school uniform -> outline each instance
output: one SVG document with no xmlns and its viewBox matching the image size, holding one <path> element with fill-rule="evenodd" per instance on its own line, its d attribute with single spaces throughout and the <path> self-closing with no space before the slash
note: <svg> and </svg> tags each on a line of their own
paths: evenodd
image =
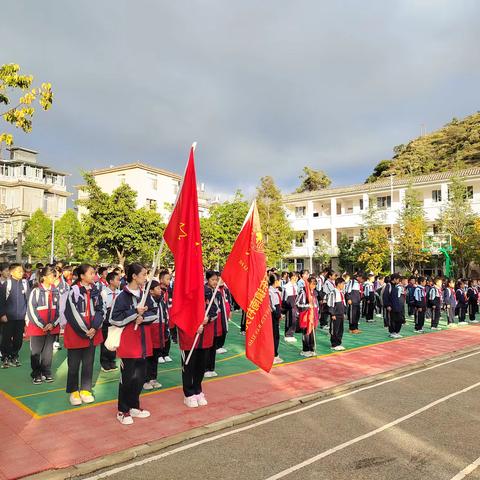
<svg viewBox="0 0 480 480">
<path fill-rule="evenodd" d="M 329 324 L 329 309 L 327 303 L 327 299 L 331 293 L 336 289 L 335 284 L 331 279 L 326 279 L 322 287 L 321 293 L 319 298 L 321 303 L 320 326 L 322 328 L 326 328 Z"/>
<path fill-rule="evenodd" d="M 415 319 L 415 331 L 423 331 L 423 327 L 425 322 L 425 316 L 427 305 L 426 291 L 424 286 L 420 285 L 417 285 L 414 292 Z"/>
<path fill-rule="evenodd" d="M 405 302 L 405 297 L 406 297 L 404 289 L 402 284 L 392 285 L 388 306 L 391 306 L 390 314 L 389 333 L 392 334 L 399 334 L 399 333 L 404 322 Z"/>
<path fill-rule="evenodd" d="M 302 333 L 303 352 L 315 352 L 316 348 L 315 335 L 315 330 L 319 323 L 319 308 L 318 299 L 314 292 L 307 293 L 307 292 L 304 288 L 299 294 L 296 301 L 296 307 L 299 312 L 299 323 Z M 309 304 L 311 299 L 313 307 Z"/>
<path fill-rule="evenodd" d="M 29 297 L 27 313 L 27 323 L 26 334 L 30 339 L 31 361 L 31 378 L 40 380 L 43 374 L 49 382 L 52 380 L 52 373 L 51 369 L 53 350 L 53 344 L 57 336 L 60 332 L 59 307 L 60 295 L 58 289 L 51 285 L 48 289 L 42 284 L 38 287 L 33 289 Z M 48 324 L 52 324 L 52 329 L 48 331 L 43 330 Z"/>
<path fill-rule="evenodd" d="M 441 313 L 441 309 L 443 300 L 442 290 L 434 285 L 429 292 L 429 296 L 430 304 L 432 308 L 431 327 L 434 328 L 438 328 Z"/>
<path fill-rule="evenodd" d="M 108 329 L 111 325 L 110 320 L 112 312 L 112 306 L 121 291 L 118 289 L 112 290 L 110 287 L 102 289 L 101 296 L 103 304 L 103 320 L 102 329 L 103 341 L 100 348 L 100 363 L 102 368 L 108 371 L 116 368 L 116 352 L 108 350 L 104 345 L 108 335 Z"/>
<path fill-rule="evenodd" d="M 152 355 L 147 357 L 146 374 L 146 383 L 157 380 L 158 372 L 158 361 L 160 357 L 168 356 L 168 353 L 164 353 L 166 349 L 167 342 L 170 343 L 168 300 L 168 294 L 167 290 L 163 290 L 159 298 L 152 297 L 152 300 L 155 311 L 156 318 L 151 325 L 152 349 Z"/>
<path fill-rule="evenodd" d="M 101 292 L 109 286 L 108 283 L 105 278 L 101 277 L 96 282 L 95 284 L 98 290 Z"/>
<path fill-rule="evenodd" d="M 214 345 L 214 324 L 218 314 L 218 307 L 214 301 L 208 313 L 208 322 L 204 327 L 195 345 L 193 345 L 196 334 L 191 335 L 177 327 L 178 336 L 182 359 L 182 380 L 184 396 L 188 398 L 202 393 L 202 383 L 206 369 L 208 351 Z M 213 295 L 213 289 L 205 284 L 205 310 L 206 310 Z M 193 351 L 188 365 L 184 364 L 189 355 L 193 346 Z"/>
<path fill-rule="evenodd" d="M 217 349 L 224 347 L 227 333 L 228 333 L 228 322 L 231 316 L 232 306 L 232 299 L 231 294 L 229 290 L 226 286 L 220 286 L 218 290 L 220 293 L 222 298 L 222 302 L 220 304 L 223 315 L 221 319 L 221 328 L 223 333 L 221 335 L 215 334 L 215 344 Z M 217 326 L 217 332 L 220 330 Z"/>
<path fill-rule="evenodd" d="M 140 410 L 139 397 L 146 379 L 146 358 L 152 356 L 153 350 L 151 331 L 151 323 L 157 318 L 154 306 L 150 295 L 147 295 L 145 305 L 148 309 L 142 316 L 144 321 L 137 326 L 136 321 L 139 315 L 136 309 L 141 302 L 143 291 L 139 289 L 135 291 L 130 290 L 127 285 L 118 296 L 113 304 L 110 320 L 111 325 L 123 328 L 116 354 L 120 361 L 120 380 L 118 394 L 118 411 L 124 414 L 128 414 L 132 408 Z"/>
<path fill-rule="evenodd" d="M 27 279 L 16 280 L 10 277 L 0 288 L 0 303 L 4 305 L 4 312 L 7 318 L 7 322 L 3 325 L 3 332 L 1 348 L 3 361 L 7 362 L 16 363 L 19 367 L 18 359 L 19 353 L 23 343 L 23 337 L 28 300 L 31 291 Z"/>
<path fill-rule="evenodd" d="M 385 328 L 388 328 L 390 323 L 390 312 L 387 307 L 390 305 L 390 298 L 392 287 L 391 283 L 385 283 L 381 288 L 379 293 L 381 300 L 382 310 L 382 314 Z"/>
<path fill-rule="evenodd" d="M 345 294 L 336 287 L 330 294 L 327 300 L 327 304 L 329 309 L 330 318 L 330 330 L 331 344 L 332 348 L 342 345 L 342 341 L 344 326 L 344 322 L 346 307 Z M 335 316 L 335 320 L 331 318 Z"/>
<path fill-rule="evenodd" d="M 365 281 L 363 285 L 363 291 L 364 311 L 364 315 L 367 322 L 371 322 L 373 321 L 375 306 L 375 292 L 373 283 L 369 281 Z"/>
<path fill-rule="evenodd" d="M 161 315 L 160 319 L 164 325 L 164 338 L 162 342 L 161 340 L 162 345 L 160 348 L 160 356 L 165 357 L 169 356 L 171 345 L 171 336 L 170 319 L 169 314 L 172 304 L 172 299 L 169 288 L 163 289 L 162 287 L 161 306 Z"/>
<path fill-rule="evenodd" d="M 466 295 L 467 295 L 468 307 L 469 320 L 473 322 L 475 322 L 478 305 L 478 292 L 477 292 L 475 287 L 471 286 L 472 287 L 468 287 Z"/>
<path fill-rule="evenodd" d="M 456 291 L 456 299 L 457 303 L 456 308 L 456 314 L 458 317 L 459 322 L 460 322 L 464 323 L 466 318 L 467 306 L 467 299 L 466 292 L 462 289 L 458 288 Z"/>
<path fill-rule="evenodd" d="M 294 337 L 297 328 L 298 318 L 298 310 L 296 304 L 298 293 L 298 289 L 296 283 L 288 282 L 285 286 L 282 295 L 283 295 L 282 302 L 285 312 L 285 337 Z"/>
<path fill-rule="evenodd" d="M 207 353 L 206 372 L 214 372 L 215 370 L 216 353 L 217 349 L 224 345 L 225 340 L 228 329 L 229 304 L 225 303 L 225 298 L 219 287 L 212 305 L 215 305 L 217 315 L 213 324 L 214 338 L 212 345 Z"/>
<path fill-rule="evenodd" d="M 102 343 L 103 339 L 102 331 L 103 315 L 103 306 L 100 293 L 94 285 L 86 287 L 78 283 L 69 290 L 65 311 L 65 315 L 67 322 L 64 333 L 64 345 L 67 350 L 67 357 L 68 371 L 66 392 L 71 393 L 81 390 L 91 392 L 92 387 L 93 367 L 96 346 Z M 91 340 L 86 334 L 91 327 L 97 331 Z M 81 367 L 81 381 L 78 380 Z"/>
<path fill-rule="evenodd" d="M 345 298 L 347 302 L 347 315 L 349 322 L 349 327 L 350 331 L 358 330 L 361 310 L 362 295 L 360 283 L 356 279 L 352 279 L 347 282 L 345 290 Z"/>
<path fill-rule="evenodd" d="M 447 316 L 447 321 L 449 325 L 455 323 L 455 314 L 457 303 L 455 290 L 454 288 L 446 287 L 443 293 L 443 301 L 446 306 Z"/>
<path fill-rule="evenodd" d="M 275 287 L 271 286 L 269 288 L 269 294 L 271 311 L 273 331 L 274 351 L 275 357 L 279 357 L 278 347 L 279 349 L 279 342 L 280 338 L 279 325 L 281 317 L 281 294 Z M 304 291 L 302 288 L 302 292 Z"/>
</svg>

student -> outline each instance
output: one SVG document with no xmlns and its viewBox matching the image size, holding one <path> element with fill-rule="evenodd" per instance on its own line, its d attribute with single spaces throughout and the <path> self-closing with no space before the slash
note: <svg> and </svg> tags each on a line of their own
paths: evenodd
<svg viewBox="0 0 480 480">
<path fill-rule="evenodd" d="M 106 278 L 108 274 L 108 268 L 104 266 L 102 266 L 98 268 L 98 279 L 96 283 L 96 285 L 97 289 L 101 292 L 103 289 L 108 287 L 108 282 Z"/>
<path fill-rule="evenodd" d="M 151 390 L 163 386 L 157 381 L 158 373 L 158 362 L 161 353 L 161 349 L 165 344 L 165 315 L 168 315 L 168 307 L 162 300 L 162 289 L 160 283 L 154 279 L 150 286 L 150 296 L 152 300 L 156 317 L 150 327 L 152 342 L 152 355 L 146 357 L 146 379 L 142 389 L 147 390 Z"/>
<path fill-rule="evenodd" d="M 222 310 L 224 313 L 224 318 L 222 321 L 222 326 L 224 329 L 224 333 L 220 336 L 216 336 L 215 342 L 216 350 L 217 354 L 226 354 L 228 349 L 224 348 L 226 337 L 227 332 L 228 334 L 228 323 L 231 319 L 232 313 L 232 299 L 231 294 L 228 288 L 223 281 L 221 277 L 219 277 L 219 287 L 218 291 L 220 292 L 222 299 Z"/>
<path fill-rule="evenodd" d="M 1 262 L 3 263 L 0 263 L 0 285 L 4 285 L 10 277 L 10 273 L 9 264 L 5 262 Z"/>
<path fill-rule="evenodd" d="M 346 304 L 344 291 L 345 285 L 344 278 L 340 277 L 335 280 L 335 289 L 330 294 L 327 301 L 329 312 L 331 317 L 330 328 L 331 346 L 333 351 L 341 351 L 346 349 L 342 345 L 342 341 L 344 326 L 344 320 L 346 309 Z"/>
<path fill-rule="evenodd" d="M 468 307 L 469 321 L 472 323 L 479 323 L 476 319 L 476 315 L 478 307 L 478 293 L 476 287 L 476 281 L 472 280 L 468 280 L 468 286 L 466 295 L 467 297 Z"/>
<path fill-rule="evenodd" d="M 100 358 L 101 370 L 104 372 L 112 372 L 118 370 L 116 363 L 116 353 L 107 349 L 105 344 L 108 334 L 108 329 L 111 325 L 110 320 L 112 312 L 112 305 L 121 292 L 119 288 L 120 286 L 120 275 L 114 271 L 107 274 L 106 279 L 108 286 L 102 289 L 101 293 L 103 308 L 103 318 L 102 329 L 103 341 L 100 348 Z"/>
<path fill-rule="evenodd" d="M 319 296 L 319 300 L 321 303 L 320 328 L 324 330 L 329 330 L 329 309 L 327 303 L 327 299 L 330 294 L 335 288 L 335 283 L 336 273 L 329 269 L 326 273 L 326 278 Z"/>
<path fill-rule="evenodd" d="M 193 345 L 195 337 L 188 334 L 179 328 L 177 329 L 182 359 L 182 378 L 184 397 L 184 404 L 190 408 L 196 408 L 200 406 L 206 406 L 208 403 L 202 390 L 202 382 L 204 377 L 209 349 L 214 345 L 214 323 L 218 314 L 218 308 L 215 300 L 197 331 L 200 335 L 198 340 L 195 346 Z M 207 309 L 218 282 L 218 275 L 212 271 L 207 271 L 206 276 L 207 282 L 205 286 L 205 309 Z M 193 351 L 189 363 L 185 363 L 193 346 Z"/>
<path fill-rule="evenodd" d="M 363 285 L 364 312 L 364 317 L 365 315 L 366 322 L 370 323 L 374 321 L 375 297 L 374 281 L 375 277 L 374 274 L 370 273 L 367 278 L 367 279 Z"/>
<path fill-rule="evenodd" d="M 345 296 L 347 303 L 347 309 L 349 324 L 349 329 L 350 333 L 355 334 L 362 333 L 359 329 L 359 324 L 361 309 L 362 294 L 361 293 L 361 286 L 362 276 L 357 274 L 357 279 L 353 278 L 346 282 L 345 292 Z"/>
<path fill-rule="evenodd" d="M 423 327 L 424 327 L 426 309 L 427 307 L 427 301 L 425 288 L 426 284 L 426 279 L 423 277 L 419 277 L 414 293 L 415 318 L 415 322 L 414 333 L 424 333 Z"/>
<path fill-rule="evenodd" d="M 317 280 L 314 276 L 310 276 L 307 282 L 307 287 L 301 290 L 297 298 L 296 305 L 300 314 L 299 323 L 300 327 L 302 330 L 302 338 L 303 348 L 300 354 L 305 357 L 311 357 L 316 355 L 316 348 L 315 329 L 317 328 L 319 321 L 319 316 L 318 299 L 316 293 Z"/>
<path fill-rule="evenodd" d="M 53 345 L 56 337 L 60 332 L 59 315 L 59 303 L 60 297 L 58 289 L 54 286 L 57 273 L 53 266 L 48 265 L 40 271 L 39 280 L 39 286 L 33 289 L 29 297 L 27 313 L 27 324 L 26 333 L 30 338 L 31 362 L 31 376 L 34 384 L 42 384 L 43 379 L 48 383 L 53 382 L 52 371 L 51 364 L 52 366 Z"/>
<path fill-rule="evenodd" d="M 412 276 L 408 278 L 408 283 L 406 287 L 407 297 L 407 304 L 408 314 L 409 318 L 414 317 L 416 309 L 415 303 L 416 305 L 416 303 L 414 294 L 417 286 L 416 281 L 416 277 Z"/>
<path fill-rule="evenodd" d="M 275 273 L 271 273 L 269 276 L 269 292 L 271 312 L 273 328 L 274 350 L 274 359 L 273 363 L 276 364 L 283 363 L 283 360 L 280 358 L 278 348 L 279 348 L 280 330 L 279 324 L 281 316 L 281 295 L 278 289 L 280 284 L 280 279 L 279 275 Z M 305 282 L 302 291 L 307 287 Z"/>
<path fill-rule="evenodd" d="M 389 297 L 386 304 L 390 315 L 389 330 L 389 336 L 392 338 L 402 338 L 400 332 L 404 320 L 405 302 L 405 293 L 402 284 L 403 277 L 396 273 L 391 276 L 391 289 Z"/>
<path fill-rule="evenodd" d="M 140 396 L 146 377 L 146 358 L 153 355 L 153 349 L 151 333 L 151 324 L 157 317 L 151 297 L 147 295 L 145 305 L 140 306 L 147 277 L 147 271 L 145 267 L 137 262 L 127 266 L 126 278 L 127 284 L 116 299 L 113 305 L 110 323 L 114 326 L 123 328 L 116 354 L 120 361 L 120 380 L 118 394 L 118 407 L 117 420 L 124 425 L 133 425 L 133 418 L 147 418 L 151 413 L 140 408 Z"/>
<path fill-rule="evenodd" d="M 465 289 L 465 283 L 461 280 L 457 281 L 456 296 L 456 300 L 457 304 L 456 309 L 456 315 L 458 315 L 458 325 L 466 325 L 466 323 L 467 299 Z"/>
<path fill-rule="evenodd" d="M 379 275 L 376 282 L 375 287 L 375 316 L 378 318 L 383 318 L 383 303 L 382 294 L 385 283 L 385 277 L 381 275 Z"/>
<path fill-rule="evenodd" d="M 171 333 L 169 317 L 169 313 L 172 303 L 172 299 L 170 291 L 170 284 L 171 276 L 169 270 L 164 269 L 159 272 L 159 280 L 162 293 L 161 300 L 164 315 L 161 317 L 161 321 L 163 321 L 165 334 L 164 335 L 165 340 L 162 348 L 161 346 L 160 356 L 157 363 L 167 363 L 172 362 L 172 358 L 170 357 L 171 339 Z"/>
<path fill-rule="evenodd" d="M 297 284 L 298 289 L 300 290 L 305 287 L 308 281 L 308 279 L 310 275 L 308 270 L 303 269 L 303 270 L 300 271 L 300 276 L 298 281 Z"/>
<path fill-rule="evenodd" d="M 298 317 L 299 313 L 296 304 L 298 293 L 297 280 L 298 278 L 296 272 L 291 272 L 288 274 L 289 278 L 289 282 L 286 284 L 282 293 L 283 297 L 282 304 L 285 311 L 285 342 L 289 343 L 293 343 L 297 341 L 294 335 L 297 329 Z"/>
<path fill-rule="evenodd" d="M 434 283 L 433 287 L 429 290 L 429 298 L 432 311 L 431 324 L 431 330 L 441 330 L 441 327 L 439 327 L 439 322 L 440 318 L 443 299 L 442 288 L 442 278 L 438 277 L 434 279 Z"/>
<path fill-rule="evenodd" d="M 455 313 L 457 304 L 455 288 L 455 282 L 453 279 L 449 279 L 443 293 L 444 297 L 444 304 L 446 305 L 447 319 L 447 323 L 448 327 L 456 327 L 455 320 Z"/>
<path fill-rule="evenodd" d="M 92 390 L 93 366 L 96 346 L 102 343 L 103 339 L 102 331 L 103 315 L 103 306 L 100 293 L 94 284 L 95 270 L 90 264 L 81 264 L 77 269 L 78 283 L 71 288 L 68 295 L 65 311 L 65 315 L 67 322 L 64 333 L 64 345 L 67 350 L 67 362 L 68 368 L 66 392 L 70 395 L 69 399 L 72 406 L 77 406 L 83 403 L 91 403 L 95 401 Z"/>
<path fill-rule="evenodd" d="M 19 355 L 23 342 L 23 335 L 25 327 L 25 320 L 30 289 L 28 282 L 23 277 L 24 273 L 22 265 L 18 263 L 12 263 L 9 268 L 10 277 L 0 289 L 0 304 L 4 305 L 4 312 L 7 320 L 3 328 L 3 334 L 1 347 L 2 355 L 2 368 L 15 367 L 20 367 Z"/>
<path fill-rule="evenodd" d="M 392 288 L 391 281 L 391 277 L 386 275 L 385 279 L 384 284 L 381 288 L 379 293 L 380 299 L 381 297 L 382 312 L 384 323 L 384 328 L 389 328 L 390 320 L 390 311 L 386 308 L 388 307 Z"/>
</svg>

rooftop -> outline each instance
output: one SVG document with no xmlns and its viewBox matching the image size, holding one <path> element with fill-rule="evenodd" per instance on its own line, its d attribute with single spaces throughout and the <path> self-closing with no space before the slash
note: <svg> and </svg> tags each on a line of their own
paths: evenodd
<svg viewBox="0 0 480 480">
<path fill-rule="evenodd" d="M 145 170 L 149 172 L 165 176 L 171 177 L 172 179 L 180 181 L 182 178 L 182 176 L 167 170 L 155 167 L 139 162 L 135 162 L 133 163 L 129 163 L 116 166 L 112 166 L 107 168 L 96 169 L 89 172 L 95 176 L 109 173 L 118 172 L 138 168 Z"/>
</svg>

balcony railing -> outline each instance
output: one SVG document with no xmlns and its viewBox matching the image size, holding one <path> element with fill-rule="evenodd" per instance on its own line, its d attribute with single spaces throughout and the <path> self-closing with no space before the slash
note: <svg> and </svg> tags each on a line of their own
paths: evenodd
<svg viewBox="0 0 480 480">
<path fill-rule="evenodd" d="M 61 187 L 65 187 L 65 178 L 63 177 L 54 178 L 50 177 L 44 177 L 40 178 L 35 176 L 15 175 L 8 175 L 0 174 L 0 180 L 9 182 L 24 181 L 32 183 L 36 183 L 45 185 L 49 185 Z"/>
</svg>

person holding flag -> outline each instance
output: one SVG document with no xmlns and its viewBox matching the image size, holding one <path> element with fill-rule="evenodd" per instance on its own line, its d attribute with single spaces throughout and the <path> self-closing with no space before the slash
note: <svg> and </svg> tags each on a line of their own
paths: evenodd
<svg viewBox="0 0 480 480">
<path fill-rule="evenodd" d="M 305 288 L 301 290 L 297 298 L 297 307 L 300 313 L 299 323 L 302 330 L 303 349 L 301 355 L 305 357 L 311 357 L 316 355 L 316 346 L 315 329 L 317 328 L 319 321 L 319 306 L 316 291 L 317 282 L 316 277 L 310 276 L 307 281 Z"/>
</svg>

